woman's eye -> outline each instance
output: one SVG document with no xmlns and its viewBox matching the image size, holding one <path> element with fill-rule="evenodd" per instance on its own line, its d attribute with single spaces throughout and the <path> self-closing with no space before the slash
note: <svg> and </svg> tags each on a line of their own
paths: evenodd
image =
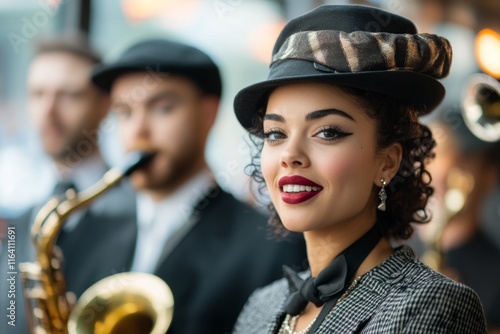
<svg viewBox="0 0 500 334">
<path fill-rule="evenodd" d="M 274 130 L 269 131 L 264 133 L 264 138 L 266 142 L 271 143 L 275 142 L 279 140 L 287 138 L 286 137 L 286 135 L 280 131 Z"/>
<path fill-rule="evenodd" d="M 325 140 L 332 141 L 351 135 L 352 135 L 352 133 L 344 131 L 338 128 L 334 127 L 329 127 L 322 129 L 315 134 L 315 136 Z"/>
</svg>

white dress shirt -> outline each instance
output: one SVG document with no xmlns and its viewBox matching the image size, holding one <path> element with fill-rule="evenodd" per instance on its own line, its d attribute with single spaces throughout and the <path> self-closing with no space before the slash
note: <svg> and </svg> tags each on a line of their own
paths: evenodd
<svg viewBox="0 0 500 334">
<path fill-rule="evenodd" d="M 195 205 L 205 196 L 207 192 L 215 183 L 212 175 L 209 170 L 203 170 L 171 195 L 160 201 L 155 201 L 148 195 L 144 193 L 139 193 L 137 203 L 138 232 L 135 253 L 132 265 L 131 271 L 153 273 L 157 266 L 166 244 L 187 223 Z"/>
</svg>

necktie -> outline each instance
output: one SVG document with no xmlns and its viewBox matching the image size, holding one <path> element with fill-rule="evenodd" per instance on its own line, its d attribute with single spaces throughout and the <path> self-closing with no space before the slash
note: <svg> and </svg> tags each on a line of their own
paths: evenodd
<svg viewBox="0 0 500 334">
<path fill-rule="evenodd" d="M 290 294 L 285 303 L 285 312 L 293 316 L 300 314 L 305 308 L 308 302 L 312 302 L 318 307 L 333 300 L 338 300 L 347 288 L 350 281 L 361 264 L 382 237 L 379 227 L 375 224 L 371 229 L 338 256 L 324 269 L 315 277 L 310 277 L 304 280 L 293 270 L 286 266 L 283 267 L 285 277 L 288 282 Z"/>
</svg>

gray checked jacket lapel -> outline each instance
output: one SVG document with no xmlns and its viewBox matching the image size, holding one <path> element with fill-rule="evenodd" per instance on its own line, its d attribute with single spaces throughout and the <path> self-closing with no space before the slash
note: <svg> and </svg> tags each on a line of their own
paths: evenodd
<svg viewBox="0 0 500 334">
<path fill-rule="evenodd" d="M 364 275 L 361 279 L 357 287 L 342 301 L 338 304 L 326 318 L 318 330 L 319 333 L 347 333 L 345 334 L 365 333 L 364 329 L 370 322 L 391 291 L 398 288 L 403 285 L 407 284 L 404 269 L 407 256 L 413 257 L 411 249 L 402 249 L 400 254 L 392 257 L 382 265 Z"/>
<path fill-rule="evenodd" d="M 373 314 L 377 310 L 378 305 L 382 303 L 388 291 L 383 284 L 377 283 L 369 286 L 357 287 L 346 298 L 335 307 L 318 329 L 317 333 L 333 333 L 330 328 L 332 324 L 341 324 L 342 329 L 341 333 L 349 334 L 359 333 L 370 320 Z M 283 321 L 285 314 L 282 310 L 283 308 L 285 299 L 282 298 L 279 311 L 274 314 L 273 319 L 265 333 L 272 334 L 277 334 L 282 321 Z M 364 303 L 358 303 L 361 299 Z M 350 311 L 355 308 L 355 312 Z"/>
<path fill-rule="evenodd" d="M 361 286 L 352 291 L 350 295 L 340 302 L 325 319 L 317 331 L 320 333 L 332 333 L 341 332 L 347 334 L 361 333 L 363 329 L 370 320 L 386 296 L 387 292 L 380 289 L 371 290 L 367 286 L 363 287 Z M 332 331 L 332 326 L 343 329 L 341 331 Z M 380 284 L 377 288 L 381 288 Z"/>
<path fill-rule="evenodd" d="M 362 277 L 357 287 L 329 313 L 315 334 L 352 334 L 359 333 L 368 334 L 391 333 L 395 334 L 406 333 L 448 333 L 465 334 L 486 333 L 484 315 L 477 295 L 469 288 L 453 281 L 431 270 L 416 259 L 411 249 L 405 246 L 396 251 L 394 255 Z M 283 319 L 283 305 L 288 293 L 287 282 L 283 279 L 256 291 L 250 298 L 239 317 L 233 332 L 235 334 L 273 334 L 277 333 Z"/>
</svg>

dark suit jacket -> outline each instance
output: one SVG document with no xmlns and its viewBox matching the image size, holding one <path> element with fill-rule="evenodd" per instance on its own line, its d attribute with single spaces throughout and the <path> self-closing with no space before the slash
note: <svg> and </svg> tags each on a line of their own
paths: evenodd
<svg viewBox="0 0 500 334">
<path fill-rule="evenodd" d="M 315 334 L 352 334 L 356 333 L 373 334 L 431 333 L 462 334 L 486 334 L 486 325 L 484 315 L 479 299 L 472 289 L 431 270 L 416 259 L 411 249 L 405 246 L 384 262 L 363 276 L 356 287 L 328 314 Z M 289 293 L 287 282 L 283 279 L 253 293 L 238 320 L 233 334 L 266 334 L 277 333 L 284 316 L 283 305 Z"/>
<path fill-rule="evenodd" d="M 74 230 L 67 232 L 62 231 L 57 240 L 57 245 L 61 248 L 64 258 L 63 267 L 68 291 L 72 291 L 78 297 L 90 286 L 102 278 L 118 272 L 125 271 L 129 268 L 134 249 L 136 232 L 136 213 L 135 195 L 129 183 L 123 183 L 97 199 L 83 215 Z M 22 216 L 9 222 L 9 226 L 14 226 L 16 235 L 16 265 L 22 262 L 34 261 L 34 249 L 30 237 L 31 226 L 35 216 L 41 206 L 37 206 L 29 210 Z M 15 302 L 16 306 L 16 327 L 9 326 L 6 321 L 0 321 L 0 333 L 14 333 L 27 334 L 25 321 L 24 306 L 19 271 L 17 269 Z M 2 289 L 3 291 L 7 265 L 5 246 L 3 244 L 0 257 Z M 2 290 L 0 296 L 0 309 L 5 310 L 10 300 Z"/>
<path fill-rule="evenodd" d="M 270 234 L 265 217 L 217 187 L 199 203 L 189 221 L 179 233 L 165 245 L 162 258 L 154 274 L 163 279 L 170 287 L 174 296 L 174 317 L 168 334 L 229 333 L 242 307 L 252 291 L 282 277 L 282 264 L 304 268 L 306 259 L 305 247 L 302 236 L 294 235 L 287 241 L 269 240 Z M 95 203 L 100 210 L 89 211 L 73 232 L 67 234 L 62 233 L 58 241 L 65 255 L 65 273 L 69 291 L 75 291 L 78 296 L 92 284 L 101 278 L 117 272 L 130 270 L 137 230 L 136 223 L 130 224 L 127 212 L 136 208 L 135 200 L 130 201 L 128 197 L 110 193 L 108 197 L 114 197 L 113 202 Z M 12 332 L 9 326 L 7 333 L 25 333 L 24 331 Z M 18 314 L 21 306 L 18 302 Z"/>
<path fill-rule="evenodd" d="M 221 334 L 230 332 L 242 307 L 252 291 L 282 276 L 282 265 L 303 266 L 306 259 L 305 247 L 302 236 L 293 235 L 288 241 L 269 240 L 270 232 L 264 216 L 217 188 L 203 200 L 194 212 L 191 227 L 177 243 L 175 248 L 168 250 L 155 273 L 169 285 L 174 295 L 174 317 L 168 334 Z"/>
</svg>

